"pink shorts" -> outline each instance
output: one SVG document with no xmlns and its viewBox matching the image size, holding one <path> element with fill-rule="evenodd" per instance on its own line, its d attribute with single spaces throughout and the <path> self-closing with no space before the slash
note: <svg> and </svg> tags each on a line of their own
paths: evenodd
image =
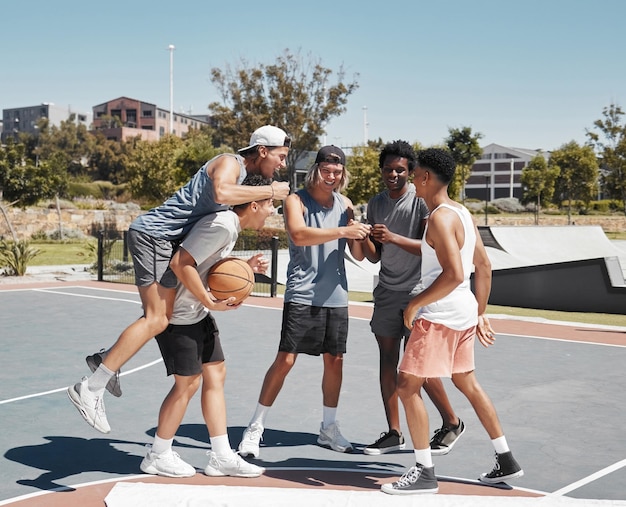
<svg viewBox="0 0 626 507">
<path fill-rule="evenodd" d="M 474 347 L 475 327 L 461 331 L 457 331 L 440 324 L 430 322 L 419 318 L 414 324 L 402 359 L 399 367 L 399 371 L 423 378 L 451 377 L 452 374 L 469 372 L 475 370 L 474 355 Z"/>
</svg>

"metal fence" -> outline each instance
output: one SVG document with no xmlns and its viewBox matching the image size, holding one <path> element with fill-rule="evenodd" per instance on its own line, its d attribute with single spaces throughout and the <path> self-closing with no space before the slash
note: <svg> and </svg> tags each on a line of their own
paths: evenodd
<svg viewBox="0 0 626 507">
<path fill-rule="evenodd" d="M 127 240 L 127 231 L 122 232 L 112 231 L 102 231 L 98 235 L 97 270 L 97 281 L 131 284 L 135 284 L 133 263 L 128 251 Z M 275 297 L 277 292 L 278 251 L 279 237 L 272 237 L 270 249 L 255 249 L 254 240 L 241 237 L 231 255 L 245 259 L 261 252 L 270 259 L 270 270 L 269 275 L 255 274 L 255 284 L 252 295 L 258 296 Z"/>
</svg>

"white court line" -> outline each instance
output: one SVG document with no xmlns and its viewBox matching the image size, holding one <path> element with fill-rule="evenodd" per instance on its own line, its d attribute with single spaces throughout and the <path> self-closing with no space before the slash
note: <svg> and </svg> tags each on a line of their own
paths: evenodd
<svg viewBox="0 0 626 507">
<path fill-rule="evenodd" d="M 67 390 L 71 386 L 66 386 L 64 387 L 48 391 L 37 393 L 0 401 L 0 405 L 17 401 L 43 396 L 60 392 Z M 138 367 L 131 370 L 125 371 L 120 373 L 120 377 L 134 373 L 141 370 L 155 365 L 164 361 L 160 358 L 151 362 Z"/>
<path fill-rule="evenodd" d="M 524 335 L 505 333 L 496 333 L 496 337 L 499 336 L 504 336 L 522 338 L 527 338 L 562 342 L 570 344 L 577 344 L 592 345 L 610 347 L 622 348 L 626 348 L 626 345 L 616 344 L 612 344 L 597 342 L 574 340 L 559 338 L 548 337 L 533 335 Z"/>
<path fill-rule="evenodd" d="M 618 462 L 610 466 L 600 470 L 584 478 L 547 495 L 551 497 L 558 496 L 562 496 L 572 491 L 584 486 L 617 470 L 626 466 L 626 459 Z"/>
<path fill-rule="evenodd" d="M 97 296 L 82 294 L 77 294 L 69 292 L 60 291 L 49 289 L 32 289 L 33 291 L 38 292 L 54 294 L 63 295 L 73 297 L 78 297 L 92 299 L 96 299 L 112 301 L 128 302 L 141 305 L 141 301 L 125 299 L 111 297 Z"/>
</svg>

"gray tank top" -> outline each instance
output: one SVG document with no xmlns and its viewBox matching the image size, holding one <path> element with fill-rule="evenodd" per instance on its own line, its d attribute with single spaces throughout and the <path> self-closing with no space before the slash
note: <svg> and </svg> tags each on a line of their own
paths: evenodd
<svg viewBox="0 0 626 507">
<path fill-rule="evenodd" d="M 130 229 L 137 230 L 155 238 L 177 241 L 183 238 L 200 218 L 208 214 L 229 209 L 228 205 L 215 203 L 213 183 L 207 172 L 207 166 L 221 156 L 234 156 L 240 165 L 240 173 L 237 183 L 241 184 L 247 174 L 243 159 L 240 155 L 228 154 L 221 154 L 206 162 L 187 183 L 161 205 L 136 218 L 130 225 Z"/>
<path fill-rule="evenodd" d="M 346 244 L 346 239 L 338 239 L 318 245 L 297 247 L 290 240 L 289 245 L 290 258 L 287 273 L 287 284 L 283 301 L 321 307 L 344 307 L 348 305 L 348 292 L 344 261 L 344 252 Z M 324 208 L 313 199 L 305 188 L 297 192 L 305 208 L 304 220 L 307 227 L 330 228 L 348 225 L 347 211 L 342 197 L 339 193 L 334 193 L 334 202 L 332 208 Z"/>
</svg>

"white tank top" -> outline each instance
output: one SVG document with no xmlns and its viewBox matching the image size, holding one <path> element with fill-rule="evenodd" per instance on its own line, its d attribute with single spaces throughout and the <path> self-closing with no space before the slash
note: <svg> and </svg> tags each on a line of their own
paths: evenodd
<svg viewBox="0 0 626 507">
<path fill-rule="evenodd" d="M 429 213 L 431 217 L 439 209 L 445 207 L 455 212 L 463 224 L 465 239 L 464 243 L 460 251 L 463 269 L 463 281 L 449 294 L 438 301 L 421 308 L 418 313 L 418 317 L 436 323 L 442 324 L 452 329 L 462 331 L 477 325 L 478 315 L 478 305 L 470 285 L 470 277 L 473 266 L 473 258 L 476 241 L 475 227 L 470 212 L 464 207 L 457 207 L 446 204 L 442 204 Z M 428 228 L 427 224 L 421 248 L 422 254 L 422 284 L 424 288 L 428 288 L 442 272 L 442 268 L 437 258 L 435 251 L 427 242 Z"/>
</svg>

